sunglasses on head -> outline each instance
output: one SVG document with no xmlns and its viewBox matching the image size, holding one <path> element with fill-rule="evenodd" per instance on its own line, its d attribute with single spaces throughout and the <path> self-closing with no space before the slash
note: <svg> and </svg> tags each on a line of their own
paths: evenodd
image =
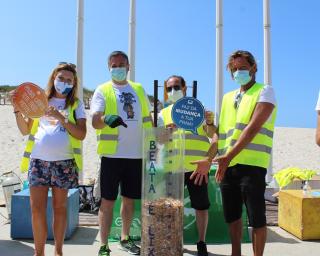
<svg viewBox="0 0 320 256">
<path fill-rule="evenodd" d="M 64 62 L 59 62 L 59 65 L 65 65 L 69 66 L 74 69 L 76 68 L 76 65 L 72 63 Z"/>
<path fill-rule="evenodd" d="M 179 85 L 174 85 L 171 87 L 166 87 L 166 91 L 169 92 L 173 91 L 172 90 L 173 88 L 176 92 L 177 91 L 181 90 L 181 86 Z"/>
</svg>

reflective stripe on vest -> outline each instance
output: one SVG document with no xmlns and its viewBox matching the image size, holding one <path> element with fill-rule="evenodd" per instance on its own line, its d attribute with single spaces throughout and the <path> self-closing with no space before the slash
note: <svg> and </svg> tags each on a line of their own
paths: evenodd
<svg viewBox="0 0 320 256">
<path fill-rule="evenodd" d="M 38 129 L 39 124 L 39 120 L 38 118 L 33 120 L 33 122 L 30 134 L 27 141 L 25 151 L 23 154 L 22 161 L 20 167 L 22 171 L 23 172 L 24 172 L 28 171 L 29 167 L 31 153 L 33 148 L 35 139 L 35 135 Z M 82 170 L 82 146 L 81 141 L 76 139 L 73 137 L 68 133 L 69 140 L 72 148 L 73 157 L 74 157 L 76 163 L 79 170 Z M 74 112 L 78 105 L 78 101 L 76 101 L 74 105 L 72 107 L 68 107 L 68 118 L 69 122 L 73 123 L 73 124 L 77 122 L 74 118 Z"/>
<path fill-rule="evenodd" d="M 97 129 L 96 133 L 97 133 L 98 146 L 97 151 L 99 155 L 112 155 L 116 153 L 118 144 L 119 132 L 119 127 L 113 128 L 108 127 L 110 126 L 106 126 L 102 129 Z M 135 83 L 131 81 L 128 81 L 130 86 L 131 86 L 137 95 L 140 103 L 141 109 L 142 122 L 143 128 L 152 128 L 152 120 L 150 116 L 149 109 L 148 99 L 144 92 L 143 88 L 142 88 L 141 84 Z M 110 114 L 111 115 L 118 115 L 116 95 L 115 95 L 112 84 L 112 80 L 108 82 L 103 84 L 98 87 L 98 89 L 104 96 L 108 105 L 108 106 L 105 110 L 104 115 Z"/>
<path fill-rule="evenodd" d="M 219 124 L 218 154 L 221 155 L 226 154 L 238 140 L 242 132 L 247 126 L 251 118 L 264 85 L 256 83 L 244 94 L 240 103 L 240 104 L 236 110 L 234 106 L 234 100 L 237 90 L 227 93 L 223 98 Z M 265 123 L 257 134 L 245 148 L 230 162 L 229 166 L 233 166 L 237 164 L 242 164 L 262 167 L 267 168 L 269 165 L 273 142 L 274 125 L 276 113 L 276 106 L 269 118 Z"/>
<path fill-rule="evenodd" d="M 210 147 L 210 143 L 208 138 L 203 129 L 202 125 L 197 128 L 197 130 L 198 134 L 193 134 L 193 133 L 189 131 L 185 131 L 185 140 L 184 163 L 184 169 L 187 171 L 193 171 L 196 169 L 196 165 L 189 164 L 192 160 L 193 161 L 199 160 L 206 156 L 209 148 Z M 163 117 L 164 125 L 166 126 L 173 123 L 171 116 L 171 113 L 173 105 L 170 105 L 161 111 L 162 117 Z M 173 138 L 175 137 L 174 135 Z"/>
</svg>

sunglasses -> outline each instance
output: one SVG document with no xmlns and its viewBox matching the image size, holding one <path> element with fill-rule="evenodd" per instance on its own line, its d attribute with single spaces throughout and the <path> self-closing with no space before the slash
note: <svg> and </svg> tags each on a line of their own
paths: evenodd
<svg viewBox="0 0 320 256">
<path fill-rule="evenodd" d="M 238 109 L 239 106 L 243 95 L 242 93 L 238 92 L 236 96 L 235 95 L 234 104 L 234 108 L 237 109 Z"/>
<path fill-rule="evenodd" d="M 74 69 L 76 69 L 76 65 L 72 63 L 64 62 L 59 62 L 59 65 L 65 65 L 69 66 Z"/>
<path fill-rule="evenodd" d="M 177 91 L 181 90 L 181 85 L 174 85 L 171 87 L 166 87 L 166 91 L 169 92 L 173 91 L 172 90 L 173 88 L 176 92 Z"/>
</svg>

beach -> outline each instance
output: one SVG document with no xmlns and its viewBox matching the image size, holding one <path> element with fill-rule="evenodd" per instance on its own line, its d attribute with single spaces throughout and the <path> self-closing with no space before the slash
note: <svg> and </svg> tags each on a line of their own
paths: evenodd
<svg viewBox="0 0 320 256">
<path fill-rule="evenodd" d="M 315 143 L 315 129 L 307 128 L 298 128 L 276 127 L 274 134 L 274 142 L 272 168 L 273 173 L 288 167 L 296 167 L 315 170 L 319 172 L 320 168 L 319 163 L 319 158 L 320 148 Z M 22 179 L 26 179 L 26 174 L 21 174 L 19 168 L 27 137 L 21 135 L 17 127 L 13 110 L 11 105 L 1 105 L 0 108 L 0 158 L 0 174 L 9 171 L 13 171 L 20 175 Z M 91 117 L 87 109 L 87 135 L 83 143 L 83 159 L 84 163 L 83 182 L 88 184 L 95 177 L 99 164 L 99 158 L 96 152 L 96 138 L 95 131 L 91 124 Z"/>
<path fill-rule="evenodd" d="M 319 171 L 318 161 L 320 149 L 315 143 L 315 129 L 303 128 L 296 128 L 276 127 L 274 134 L 274 142 L 272 168 L 273 173 L 290 166 Z M 13 171 L 20 176 L 22 180 L 26 180 L 26 173 L 21 173 L 19 169 L 20 162 L 24 149 L 27 138 L 27 136 L 22 136 L 17 128 L 13 111 L 12 106 L 8 105 L 0 105 L 0 127 L 1 131 L 0 138 L 0 175 L 4 172 Z M 306 253 L 309 255 L 318 255 L 319 245 L 318 241 L 301 241 L 285 231 L 278 227 L 268 227 L 268 238 L 265 251 L 265 255 L 288 255 L 297 256 Z M 96 253 L 99 249 L 99 232 L 98 227 L 80 226 L 71 240 L 66 241 L 64 248 L 66 255 L 91 255 Z M 95 131 L 91 125 L 91 117 L 87 109 L 87 135 L 83 143 L 84 157 L 83 183 L 90 183 L 95 177 L 99 164 L 99 158 L 96 152 L 96 138 Z M 22 250 L 27 255 L 32 255 L 33 240 L 12 240 L 9 235 L 10 231 L 10 225 L 6 225 L 6 219 L 1 217 L 0 225 L 3 230 L 0 240 L 1 240 L 0 246 L 6 255 L 10 252 L 11 255 L 22 255 Z M 230 250 L 230 244 L 218 244 L 207 246 L 212 255 L 218 255 L 225 256 Z M 185 251 L 184 255 L 195 255 L 195 245 L 184 245 Z M 117 248 L 117 243 L 112 243 L 111 248 L 115 255 L 126 255 Z M 244 255 L 250 255 L 251 251 L 251 244 L 248 243 L 243 245 L 243 251 Z M 54 248 L 51 241 L 48 241 L 46 248 L 47 254 L 52 254 Z M 5 216 L 6 212 L 5 208 L 0 208 L 0 214 Z M 0 189 L 0 202 L 3 201 L 3 194 Z M 289 243 L 293 250 L 288 253 L 288 247 Z"/>
</svg>

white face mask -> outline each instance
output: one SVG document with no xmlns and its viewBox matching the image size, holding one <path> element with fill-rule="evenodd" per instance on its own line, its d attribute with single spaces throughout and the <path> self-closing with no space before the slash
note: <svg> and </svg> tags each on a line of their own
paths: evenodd
<svg viewBox="0 0 320 256">
<path fill-rule="evenodd" d="M 177 90 L 177 91 L 173 89 L 172 90 L 169 94 L 168 92 L 168 100 L 170 103 L 174 103 L 178 100 L 184 97 L 182 90 Z"/>
<path fill-rule="evenodd" d="M 57 92 L 61 94 L 66 95 L 72 90 L 73 87 L 74 86 L 67 83 L 65 83 L 59 80 L 60 79 L 55 79 L 54 81 L 54 85 Z"/>
</svg>

